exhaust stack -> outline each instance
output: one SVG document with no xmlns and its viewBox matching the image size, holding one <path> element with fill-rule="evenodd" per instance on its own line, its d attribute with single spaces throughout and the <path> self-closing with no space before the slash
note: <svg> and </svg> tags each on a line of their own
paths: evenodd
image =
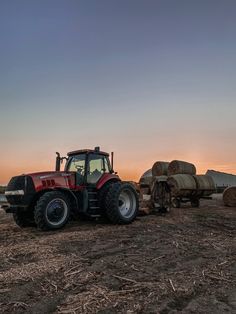
<svg viewBox="0 0 236 314">
<path fill-rule="evenodd" d="M 55 171 L 60 171 L 60 167 L 61 161 L 60 153 L 58 152 L 56 152 L 56 156 L 57 154 L 56 158 L 56 162 Z"/>
<path fill-rule="evenodd" d="M 111 162 L 112 172 L 114 172 L 114 152 L 111 152 Z"/>
</svg>

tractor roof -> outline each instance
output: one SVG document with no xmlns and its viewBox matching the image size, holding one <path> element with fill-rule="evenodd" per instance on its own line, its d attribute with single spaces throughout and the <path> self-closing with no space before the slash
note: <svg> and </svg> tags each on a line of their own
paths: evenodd
<svg viewBox="0 0 236 314">
<path fill-rule="evenodd" d="M 98 154 L 108 156 L 110 155 L 106 152 L 103 152 L 97 149 L 94 150 L 90 149 L 81 149 L 83 150 L 79 150 L 68 152 L 67 155 L 70 156 L 76 155 L 84 153 L 86 153 L 84 154 L 90 153 Z"/>
</svg>

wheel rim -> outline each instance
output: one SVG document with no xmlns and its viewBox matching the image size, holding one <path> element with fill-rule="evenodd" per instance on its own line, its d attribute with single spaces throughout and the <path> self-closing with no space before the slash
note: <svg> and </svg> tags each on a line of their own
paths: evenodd
<svg viewBox="0 0 236 314">
<path fill-rule="evenodd" d="M 52 225 L 56 226 L 62 224 L 66 217 L 67 217 L 68 211 L 68 207 L 65 201 L 62 199 L 56 198 L 58 199 L 54 199 L 47 205 L 46 212 L 46 218 L 48 222 Z"/>
<path fill-rule="evenodd" d="M 118 203 L 119 209 L 120 214 L 125 218 L 127 219 L 131 217 L 132 217 L 136 210 L 136 200 L 135 196 L 133 192 L 128 190 L 123 190 L 120 194 Z"/>
</svg>

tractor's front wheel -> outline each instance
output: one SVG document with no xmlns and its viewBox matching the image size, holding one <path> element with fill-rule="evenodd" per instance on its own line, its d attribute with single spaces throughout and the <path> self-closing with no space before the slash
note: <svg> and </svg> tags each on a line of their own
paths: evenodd
<svg viewBox="0 0 236 314">
<path fill-rule="evenodd" d="M 47 192 L 41 196 L 37 203 L 35 207 L 34 217 L 38 228 L 42 230 L 58 229 L 63 227 L 67 223 L 70 216 L 70 202 L 67 196 L 63 193 L 59 191 L 50 191 L 52 192 Z"/>
<path fill-rule="evenodd" d="M 13 212 L 13 218 L 15 222 L 19 227 L 23 228 L 30 227 L 34 226 L 33 214 L 31 215 L 32 214 L 28 211 L 21 211 L 17 210 L 14 214 Z"/>
<path fill-rule="evenodd" d="M 136 192 L 134 187 L 131 184 L 118 182 L 111 185 L 107 193 L 105 202 L 106 212 L 108 218 L 112 223 L 119 224 L 126 224 L 130 223 L 134 221 L 138 213 L 139 205 L 137 192 Z"/>
</svg>

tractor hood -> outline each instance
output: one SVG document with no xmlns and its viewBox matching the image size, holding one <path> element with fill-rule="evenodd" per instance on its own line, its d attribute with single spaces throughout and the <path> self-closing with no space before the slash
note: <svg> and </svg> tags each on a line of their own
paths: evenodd
<svg viewBox="0 0 236 314">
<path fill-rule="evenodd" d="M 58 188 L 56 187 L 74 189 L 75 187 L 75 172 L 57 171 L 49 171 L 47 172 L 42 172 L 30 173 L 26 175 L 32 178 L 35 188 L 36 191 L 39 191 L 43 189 L 50 188 Z"/>
<path fill-rule="evenodd" d="M 74 172 L 60 171 L 43 171 L 45 172 L 40 172 L 30 173 L 24 174 L 32 177 L 38 177 L 43 178 L 41 179 L 48 177 L 46 178 L 53 177 L 70 176 L 74 174 Z"/>
<path fill-rule="evenodd" d="M 40 192 L 44 190 L 49 191 L 47 190 L 60 189 L 75 189 L 75 172 L 59 172 L 51 171 L 49 172 L 41 172 L 25 174 L 18 176 L 12 177 L 8 184 L 6 188 L 5 195 L 9 204 L 12 206 L 20 206 L 26 207 L 30 204 L 34 197 L 36 192 Z"/>
</svg>

